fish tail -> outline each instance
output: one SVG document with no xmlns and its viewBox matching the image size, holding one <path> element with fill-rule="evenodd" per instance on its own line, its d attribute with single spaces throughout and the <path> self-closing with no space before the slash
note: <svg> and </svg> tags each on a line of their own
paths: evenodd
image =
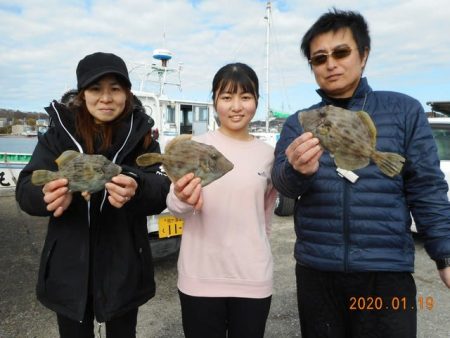
<svg viewBox="0 0 450 338">
<path fill-rule="evenodd" d="M 37 185 L 43 185 L 49 182 L 58 178 L 59 178 L 58 173 L 47 170 L 34 170 L 32 174 L 31 180 L 32 184 Z"/>
<path fill-rule="evenodd" d="M 373 154 L 372 158 L 375 163 L 386 176 L 392 177 L 401 173 L 405 160 L 404 157 L 398 154 L 389 152 L 381 152 L 377 151 Z"/>
<path fill-rule="evenodd" d="M 158 163 L 162 163 L 162 159 L 163 159 L 162 155 L 158 153 L 148 153 L 141 155 L 136 159 L 136 163 L 140 166 L 149 166 Z"/>
</svg>

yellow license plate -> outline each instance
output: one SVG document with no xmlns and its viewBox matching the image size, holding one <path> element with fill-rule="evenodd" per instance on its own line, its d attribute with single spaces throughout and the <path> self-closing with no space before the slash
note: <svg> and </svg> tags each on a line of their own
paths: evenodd
<svg viewBox="0 0 450 338">
<path fill-rule="evenodd" d="M 158 218 L 159 238 L 163 238 L 182 235 L 183 229 L 184 220 L 180 218 L 177 218 L 173 216 L 161 216 Z"/>
</svg>

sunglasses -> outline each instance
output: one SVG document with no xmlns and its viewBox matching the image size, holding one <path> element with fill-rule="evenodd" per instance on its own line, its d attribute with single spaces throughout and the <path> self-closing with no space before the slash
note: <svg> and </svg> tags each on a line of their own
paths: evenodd
<svg viewBox="0 0 450 338">
<path fill-rule="evenodd" d="M 351 53 L 353 48 L 349 47 L 339 47 L 335 49 L 328 53 L 322 53 L 314 55 L 310 58 L 309 63 L 314 66 L 318 66 L 323 64 L 327 62 L 329 56 L 333 57 L 333 59 L 337 60 L 342 59 L 348 57 Z"/>
</svg>

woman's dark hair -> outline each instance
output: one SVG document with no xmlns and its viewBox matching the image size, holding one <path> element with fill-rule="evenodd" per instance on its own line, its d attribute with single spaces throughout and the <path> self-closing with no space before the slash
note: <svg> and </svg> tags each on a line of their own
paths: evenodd
<svg viewBox="0 0 450 338">
<path fill-rule="evenodd" d="M 117 81 L 121 84 L 126 94 L 126 101 L 124 110 L 121 115 L 113 121 L 102 124 L 96 124 L 94 118 L 88 111 L 84 98 L 84 93 L 85 89 L 80 90 L 74 98 L 68 102 L 68 106 L 75 114 L 76 132 L 81 138 L 88 154 L 93 154 L 96 150 L 94 147 L 95 139 L 95 135 L 100 135 L 102 142 L 102 144 L 99 151 L 104 151 L 111 147 L 114 132 L 116 127 L 120 125 L 120 122 L 126 118 L 133 110 L 135 104 L 133 94 L 125 81 L 118 76 L 116 76 Z"/>
<path fill-rule="evenodd" d="M 238 92 L 239 89 L 246 93 L 250 93 L 255 97 L 256 105 L 258 104 L 259 94 L 259 83 L 257 75 L 253 69 L 244 63 L 232 63 L 224 66 L 218 70 L 213 79 L 212 86 L 212 97 L 214 105 L 216 105 L 217 95 L 226 90 L 233 94 Z"/>
<path fill-rule="evenodd" d="M 310 28 L 305 34 L 302 39 L 301 46 L 301 50 L 304 56 L 309 60 L 310 58 L 310 43 L 318 35 L 332 31 L 335 32 L 341 29 L 348 28 L 351 30 L 360 55 L 362 57 L 365 51 L 370 51 L 370 39 L 368 26 L 366 21 L 362 15 L 357 12 L 339 10 L 334 8 L 321 16 Z"/>
</svg>

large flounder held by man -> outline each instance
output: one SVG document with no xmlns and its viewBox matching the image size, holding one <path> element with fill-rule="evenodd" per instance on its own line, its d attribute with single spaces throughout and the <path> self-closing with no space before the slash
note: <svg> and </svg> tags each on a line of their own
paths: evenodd
<svg viewBox="0 0 450 338">
<path fill-rule="evenodd" d="M 338 167 L 347 170 L 354 170 L 366 167 L 372 160 L 384 174 L 390 177 L 400 174 L 406 159 L 399 154 L 387 152 L 381 152 L 376 150 L 376 138 L 377 130 L 370 116 L 365 111 L 352 111 L 330 105 L 317 109 L 313 109 L 308 111 L 300 112 L 298 118 L 305 131 L 313 132 L 311 133 L 319 139 L 320 143 L 325 149 L 329 151 L 335 162 Z"/>
<path fill-rule="evenodd" d="M 140 156 L 135 160 L 139 166 L 147 166 L 158 163 L 162 163 L 163 168 L 172 182 L 175 182 L 187 173 L 194 173 L 195 176 L 201 178 L 201 184 L 203 187 L 218 179 L 234 168 L 233 164 L 220 152 L 213 146 L 192 140 L 190 135 L 182 134 L 169 142 L 166 146 L 164 154 L 154 153 L 148 153 Z"/>
<path fill-rule="evenodd" d="M 112 162 L 102 155 L 95 155 L 83 154 L 73 150 L 66 150 L 55 161 L 58 166 L 58 171 L 55 172 L 47 170 L 36 170 L 32 172 L 31 182 L 35 185 L 43 185 L 55 179 L 64 178 L 68 179 L 68 187 L 70 191 L 74 192 L 78 191 L 83 192 L 93 193 L 104 189 L 105 184 L 115 176 L 121 173 L 122 169 L 120 166 Z"/>
</svg>

